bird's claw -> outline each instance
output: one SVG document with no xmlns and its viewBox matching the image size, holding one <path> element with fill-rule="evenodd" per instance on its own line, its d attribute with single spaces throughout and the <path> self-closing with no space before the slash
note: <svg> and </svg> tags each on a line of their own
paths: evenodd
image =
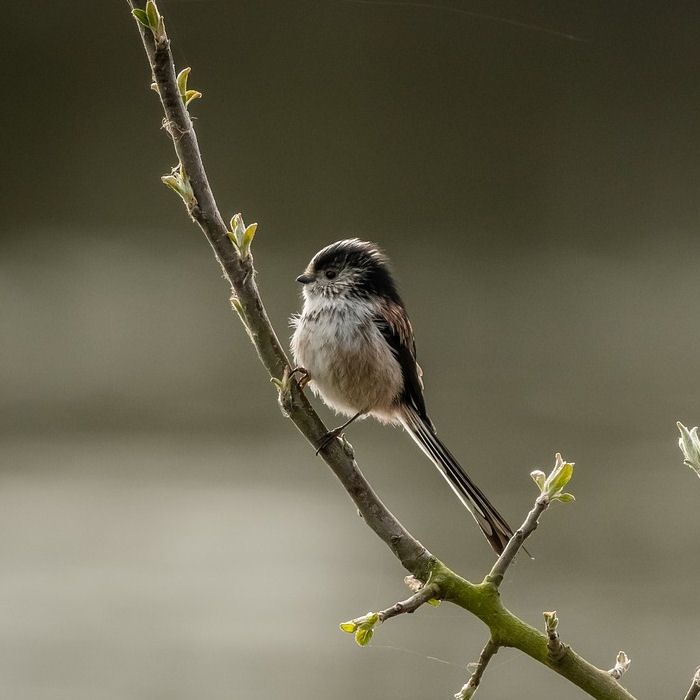
<svg viewBox="0 0 700 700">
<path fill-rule="evenodd" d="M 296 381 L 298 381 L 299 388 L 303 390 L 306 386 L 311 380 L 308 370 L 302 367 L 298 366 L 290 370 L 287 376 L 288 379 L 290 379 L 296 375 L 300 375 L 300 378 Z"/>
</svg>

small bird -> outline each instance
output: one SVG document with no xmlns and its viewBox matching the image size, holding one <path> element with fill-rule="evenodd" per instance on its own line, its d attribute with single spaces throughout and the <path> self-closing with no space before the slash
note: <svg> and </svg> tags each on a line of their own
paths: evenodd
<svg viewBox="0 0 700 700">
<path fill-rule="evenodd" d="M 371 416 L 385 424 L 401 424 L 445 478 L 458 497 L 471 513 L 494 551 L 499 555 L 513 534 L 511 528 L 467 474 L 439 438 L 426 410 L 423 393 L 422 370 L 417 363 L 413 330 L 390 269 L 387 257 L 376 245 L 355 238 L 336 242 L 320 250 L 297 279 L 303 286 L 304 303 L 302 312 L 290 321 L 294 329 L 291 345 L 298 372 L 303 374 L 302 384 L 307 385 L 331 408 L 350 419 L 326 435 L 319 445 L 319 451 L 323 449 L 356 419 Z"/>
</svg>

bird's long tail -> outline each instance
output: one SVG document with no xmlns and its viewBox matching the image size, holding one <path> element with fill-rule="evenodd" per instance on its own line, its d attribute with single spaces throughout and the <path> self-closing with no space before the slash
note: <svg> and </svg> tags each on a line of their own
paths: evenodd
<svg viewBox="0 0 700 700">
<path fill-rule="evenodd" d="M 401 421 L 404 427 L 418 445 L 443 475 L 452 489 L 474 518 L 491 546 L 497 554 L 501 554 L 513 533 L 509 525 L 489 501 L 484 494 L 465 472 L 455 458 L 438 437 L 429 420 L 421 416 L 413 407 L 405 407 L 402 412 Z"/>
</svg>

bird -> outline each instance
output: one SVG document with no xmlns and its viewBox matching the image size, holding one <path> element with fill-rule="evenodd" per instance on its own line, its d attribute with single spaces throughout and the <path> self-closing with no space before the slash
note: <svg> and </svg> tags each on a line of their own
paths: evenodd
<svg viewBox="0 0 700 700">
<path fill-rule="evenodd" d="M 318 445 L 317 453 L 325 448 L 355 420 L 371 417 L 384 424 L 401 425 L 445 478 L 452 489 L 474 518 L 493 550 L 500 555 L 513 534 L 512 529 L 443 443 L 426 411 L 421 368 L 417 363 L 414 333 L 386 254 L 374 243 L 353 238 L 333 242 L 315 254 L 302 274 L 295 279 L 302 285 L 303 309 L 289 321 L 292 328 L 291 348 L 295 364 L 293 372 L 302 374 L 301 385 L 306 386 L 335 412 L 349 418 L 344 424 L 326 434 Z"/>
</svg>

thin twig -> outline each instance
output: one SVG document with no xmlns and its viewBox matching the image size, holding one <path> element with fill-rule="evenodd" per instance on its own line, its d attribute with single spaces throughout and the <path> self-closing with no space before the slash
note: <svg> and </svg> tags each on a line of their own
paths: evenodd
<svg viewBox="0 0 700 700">
<path fill-rule="evenodd" d="M 405 600 L 396 603 L 390 607 L 378 613 L 380 622 L 383 622 L 393 617 L 403 614 L 409 614 L 414 612 L 420 607 L 430 600 L 437 598 L 440 594 L 439 587 L 434 584 L 428 584 L 416 593 Z"/>
<path fill-rule="evenodd" d="M 487 581 L 498 587 L 501 583 L 508 568 L 525 541 L 534 531 L 537 528 L 539 519 L 542 514 L 550 505 L 550 501 L 546 494 L 541 494 L 536 500 L 534 505 L 522 525 L 518 528 L 509 541 L 506 547 L 497 560 L 486 578 Z"/>
<path fill-rule="evenodd" d="M 493 639 L 489 639 L 482 651 L 478 660 L 474 666 L 474 670 L 468 681 L 463 687 L 455 696 L 456 700 L 469 700 L 474 696 L 489 662 L 498 651 L 500 647 Z"/>
</svg>

